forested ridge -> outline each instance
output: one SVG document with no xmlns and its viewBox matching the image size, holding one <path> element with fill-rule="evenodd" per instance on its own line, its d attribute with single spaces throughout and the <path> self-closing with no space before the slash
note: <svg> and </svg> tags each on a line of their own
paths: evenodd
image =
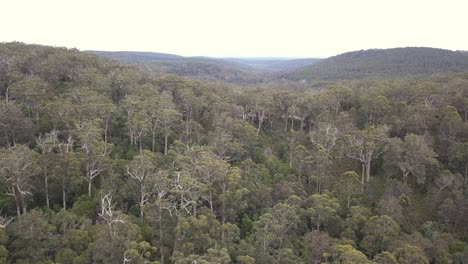
<svg viewBox="0 0 468 264">
<path fill-rule="evenodd" d="M 126 63 L 132 63 L 143 70 L 153 74 L 173 74 L 201 80 L 216 81 L 222 81 L 242 85 L 254 83 L 261 83 L 266 77 L 264 72 L 257 67 L 253 67 L 240 61 L 222 59 L 218 59 L 206 57 L 184 57 L 176 55 L 146 52 L 117 52 L 95 51 L 86 51 L 86 52 Z"/>
<path fill-rule="evenodd" d="M 259 85 L 268 81 L 272 81 L 279 71 L 292 70 L 317 63 L 321 59 L 312 59 L 264 58 L 222 58 L 200 57 L 186 57 L 170 54 L 147 52 L 115 51 L 84 51 L 86 52 L 126 63 L 133 63 L 143 69 L 153 74 L 175 74 L 196 79 L 205 80 L 212 80 L 222 81 L 239 85 L 247 85 L 252 84 Z"/>
<path fill-rule="evenodd" d="M 320 89 L 291 89 L 287 86 L 242 86 L 226 82 L 199 80 L 168 74 L 153 74 L 134 65 L 124 64 L 73 49 L 14 43 L 0 43 L 0 263 L 282 263 L 468 263 L 468 72 L 460 71 L 439 72 L 429 75 L 387 76 L 331 82 Z"/>
<path fill-rule="evenodd" d="M 337 55 L 320 61 L 316 64 L 296 69 L 290 70 L 280 77 L 290 80 L 306 80 L 310 82 L 318 80 L 346 80 L 376 76 L 387 77 L 405 77 L 413 75 L 426 75 L 443 72 L 462 72 L 468 70 L 468 56 L 465 52 L 423 47 L 409 47 L 405 48 L 381 49 L 362 50 L 349 52 Z"/>
</svg>

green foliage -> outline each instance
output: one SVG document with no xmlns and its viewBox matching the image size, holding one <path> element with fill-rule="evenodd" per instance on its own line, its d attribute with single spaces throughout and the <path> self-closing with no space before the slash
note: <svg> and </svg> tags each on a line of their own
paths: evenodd
<svg viewBox="0 0 468 264">
<path fill-rule="evenodd" d="M 467 247 L 466 243 L 464 243 L 460 241 L 455 241 L 455 242 L 449 245 L 449 249 L 451 254 L 453 254 L 459 252 L 463 252 Z"/>
<path fill-rule="evenodd" d="M 463 71 L 468 69 L 468 57 L 466 54 L 447 50 L 428 48 L 395 48 L 380 50 L 376 49 L 348 52 L 323 60 L 316 64 L 304 67 L 291 72 L 286 78 L 297 80 L 303 79 L 312 80 L 332 80 L 353 79 L 378 76 L 396 76 L 394 77 L 416 74 L 428 74 L 440 72 Z"/>
<path fill-rule="evenodd" d="M 319 90 L 299 89 L 311 85 L 306 81 L 296 85 L 285 79 L 272 84 L 263 79 L 257 87 L 238 86 L 233 83 L 255 82 L 259 75 L 247 76 L 248 69 L 235 73 L 211 61 L 203 61 L 205 69 L 195 70 L 200 64 L 189 64 L 183 71 L 174 64 L 156 74 L 75 50 L 17 43 L 0 43 L 0 208 L 0 263 L 7 263 L 194 263 L 370 263 L 461 263 L 467 255 L 466 239 L 468 204 L 466 196 L 468 153 L 467 113 L 468 73 L 456 73 L 341 81 Z M 337 60 L 359 61 L 355 72 L 349 71 L 341 77 L 364 76 L 375 71 L 394 76 L 400 71 L 386 67 L 360 72 L 389 60 L 387 56 L 408 52 L 449 56 L 436 65 L 420 65 L 419 59 L 412 65 L 425 73 L 452 67 L 444 64 L 446 60 L 453 60 L 456 69 L 464 65 L 454 53 L 422 49 L 376 51 L 375 61 L 364 65 L 373 51 L 337 56 Z M 160 73 L 180 70 L 189 77 L 223 79 L 231 83 L 203 81 Z M 332 63 L 326 59 L 319 68 Z"/>
<path fill-rule="evenodd" d="M 370 257 L 388 248 L 388 243 L 395 237 L 397 236 L 399 231 L 399 227 L 395 221 L 389 216 L 384 215 L 382 216 L 375 216 L 371 217 L 364 227 L 363 232 L 365 236 L 362 242 L 362 246 Z"/>
<path fill-rule="evenodd" d="M 21 215 L 18 220 L 11 224 L 9 229 L 11 242 L 10 245 L 10 253 L 14 259 L 18 259 L 29 260 L 35 262 L 42 261 L 48 258 L 48 256 L 54 255 L 59 240 L 54 227 L 49 222 L 48 216 L 38 210 L 33 210 L 28 213 Z"/>
<path fill-rule="evenodd" d="M 56 262 L 66 264 L 73 264 L 74 262 L 74 260 L 77 256 L 76 251 L 75 253 L 72 249 L 66 248 L 57 253 L 56 260 Z"/>
<path fill-rule="evenodd" d="M 378 254 L 372 259 L 373 263 L 386 264 L 398 264 L 398 262 L 396 258 L 392 253 L 385 251 L 382 252 Z"/>
<path fill-rule="evenodd" d="M 409 245 L 405 245 L 404 247 L 396 249 L 394 253 L 399 263 L 406 264 L 428 264 L 429 262 L 425 256 L 424 255 L 421 249 L 417 247 Z"/>
<path fill-rule="evenodd" d="M 87 218 L 91 218 L 94 212 L 96 205 L 95 201 L 89 196 L 87 195 L 81 195 L 76 201 L 73 205 L 72 211 L 77 215 L 80 216 Z"/>
<path fill-rule="evenodd" d="M 2 245 L 0 245 L 0 263 L 7 263 L 7 261 L 9 253 L 7 249 Z"/>
<path fill-rule="evenodd" d="M 339 205 L 336 198 L 328 194 L 314 194 L 309 198 L 310 206 L 307 210 L 307 213 L 314 224 L 317 230 L 320 231 L 320 227 L 323 225 L 327 225 L 328 222 L 333 220 L 336 216 L 336 212 L 339 207 Z"/>
<path fill-rule="evenodd" d="M 333 263 L 348 263 L 352 264 L 365 263 L 369 263 L 368 259 L 367 258 L 364 254 L 359 251 L 355 249 L 350 245 L 337 245 L 333 247 L 332 259 L 333 258 L 334 259 Z"/>
</svg>

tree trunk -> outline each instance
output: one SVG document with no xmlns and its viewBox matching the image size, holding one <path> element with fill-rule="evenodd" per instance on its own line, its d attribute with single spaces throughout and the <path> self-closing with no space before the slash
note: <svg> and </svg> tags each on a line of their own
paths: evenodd
<svg viewBox="0 0 468 264">
<path fill-rule="evenodd" d="M 140 199 L 139 203 L 140 215 L 140 219 L 143 220 L 144 216 L 144 203 L 145 197 L 142 184 L 140 186 Z"/>
<path fill-rule="evenodd" d="M 108 127 L 109 119 L 111 118 L 106 118 L 105 123 L 104 140 L 106 144 L 108 141 Z"/>
<path fill-rule="evenodd" d="M 209 199 L 210 209 L 213 213 L 214 212 L 213 205 L 212 191 L 210 187 L 209 194 Z"/>
<path fill-rule="evenodd" d="M 350 209 L 350 205 L 352 194 L 350 193 L 348 193 L 347 198 L 347 209 L 349 210 Z"/>
<path fill-rule="evenodd" d="M 161 264 L 164 264 L 165 260 L 163 245 L 164 241 L 164 236 L 162 218 L 162 212 L 161 199 L 158 199 L 158 207 L 159 215 L 158 219 L 159 223 L 159 232 L 160 246 L 159 244 L 160 250 L 161 259 Z"/>
<path fill-rule="evenodd" d="M 47 166 L 44 165 L 44 173 L 45 189 L 46 205 L 49 210 L 50 207 L 49 197 L 48 186 L 48 181 Z"/>
<path fill-rule="evenodd" d="M 27 212 L 27 207 L 25 202 L 24 195 L 20 193 L 21 203 L 23 214 L 26 214 Z"/>
<path fill-rule="evenodd" d="M 91 198 L 92 194 L 91 196 L 92 192 L 92 179 L 89 179 L 88 184 L 88 194 Z"/>
<path fill-rule="evenodd" d="M 156 133 L 154 129 L 152 132 L 152 151 L 155 152 L 155 141 Z"/>
<path fill-rule="evenodd" d="M 364 190 L 365 176 L 365 167 L 366 169 L 365 163 L 360 164 L 363 165 L 360 167 L 362 167 L 361 182 L 362 190 Z"/>
<path fill-rule="evenodd" d="M 133 133 L 131 129 L 129 129 L 129 133 L 130 143 L 131 146 L 134 146 L 134 138 Z"/>
<path fill-rule="evenodd" d="M 258 115 L 259 121 L 258 120 L 257 136 L 258 136 L 262 126 L 264 118 L 264 112 L 262 109 L 261 114 L 259 111 Z"/>
<path fill-rule="evenodd" d="M 408 175 L 409 173 L 405 171 L 404 173 L 403 171 L 403 181 L 405 186 L 407 186 L 407 181 Z"/>
<path fill-rule="evenodd" d="M 293 136 L 291 136 L 290 148 L 289 163 L 289 168 L 292 168 L 293 156 Z"/>
<path fill-rule="evenodd" d="M 17 215 L 19 217 L 21 213 L 21 206 L 20 206 L 18 198 L 16 193 L 16 189 L 13 189 L 13 195 L 15 200 Z"/>
<path fill-rule="evenodd" d="M 261 129 L 262 121 L 259 120 L 259 122 L 256 135 L 258 136 Z"/>
<path fill-rule="evenodd" d="M 178 241 L 179 240 L 182 238 L 178 237 L 178 236 L 177 232 L 174 237 L 174 241 L 172 254 L 172 258 L 173 260 L 177 251 Z M 177 216 L 177 219 L 176 228 L 180 226 L 180 220 L 181 216 Z"/>
<path fill-rule="evenodd" d="M 66 195 L 65 186 L 62 180 L 62 195 L 63 205 L 63 209 L 66 210 Z"/>
<path fill-rule="evenodd" d="M 9 91 L 12 81 L 9 81 L 9 84 L 8 84 L 6 89 L 5 96 L 6 103 L 10 102 L 9 101 Z"/>
<path fill-rule="evenodd" d="M 366 163 L 366 182 L 369 182 L 370 180 L 370 172 L 371 160 L 369 159 Z"/>
<path fill-rule="evenodd" d="M 143 150 L 142 145 L 142 137 L 140 134 L 139 139 L 139 152 L 142 153 L 142 148 Z"/>
<path fill-rule="evenodd" d="M 168 143 L 168 133 L 169 132 L 165 131 L 164 140 L 164 155 L 167 155 Z"/>
</svg>

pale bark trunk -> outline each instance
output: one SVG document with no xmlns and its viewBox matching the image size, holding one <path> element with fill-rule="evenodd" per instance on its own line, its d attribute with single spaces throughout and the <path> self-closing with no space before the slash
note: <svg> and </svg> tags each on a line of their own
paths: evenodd
<svg viewBox="0 0 468 264">
<path fill-rule="evenodd" d="M 139 152 L 142 153 L 142 148 L 143 150 L 142 145 L 142 137 L 140 134 L 139 139 Z"/>
<path fill-rule="evenodd" d="M 10 81 L 6 89 L 5 96 L 6 103 L 10 102 L 9 101 L 9 90 L 12 82 Z"/>
<path fill-rule="evenodd" d="M 361 181 L 361 186 L 362 190 L 364 190 L 365 176 L 365 167 L 366 169 L 365 163 L 360 164 L 362 165 L 361 168 L 362 166 Z"/>
<path fill-rule="evenodd" d="M 165 131 L 164 142 L 164 155 L 167 155 L 168 145 L 168 135 L 167 131 Z"/>
<path fill-rule="evenodd" d="M 347 209 L 350 209 L 351 196 L 353 195 L 349 194 L 348 193 L 347 200 Z"/>
<path fill-rule="evenodd" d="M 163 250 L 164 236 L 162 218 L 162 212 L 161 199 L 158 199 L 158 203 L 159 221 L 159 229 L 160 243 L 160 247 L 161 263 L 164 264 L 165 260 L 164 249 Z"/>
<path fill-rule="evenodd" d="M 44 171 L 45 191 L 46 201 L 46 205 L 49 210 L 50 207 L 49 196 L 48 185 L 48 181 L 47 166 L 44 166 Z"/>
<path fill-rule="evenodd" d="M 403 172 L 403 178 L 404 184 L 406 187 L 407 183 L 407 179 L 409 174 L 409 172 L 405 172 L 407 171 Z"/>
<path fill-rule="evenodd" d="M 66 193 L 64 184 L 62 181 L 62 195 L 63 205 L 63 209 L 66 210 Z"/>
<path fill-rule="evenodd" d="M 106 118 L 105 124 L 104 139 L 105 143 L 109 142 L 108 141 L 108 128 L 109 118 Z"/>
<path fill-rule="evenodd" d="M 261 129 L 262 123 L 263 122 L 259 120 L 258 128 L 257 129 L 257 134 L 256 132 L 257 136 L 258 136 Z"/>
<path fill-rule="evenodd" d="M 289 167 L 292 168 L 293 156 L 293 139 L 291 136 L 290 148 L 289 163 Z"/>
<path fill-rule="evenodd" d="M 155 141 L 156 133 L 153 129 L 152 134 L 152 151 L 155 152 Z"/>
<path fill-rule="evenodd" d="M 15 201 L 16 208 L 17 214 L 17 216 L 20 216 L 21 212 L 21 207 L 17 196 L 16 191 L 17 190 L 13 189 L 13 194 Z"/>
<path fill-rule="evenodd" d="M 144 216 L 144 207 L 145 197 L 143 189 L 143 185 L 141 182 L 140 187 L 140 199 L 139 203 L 140 215 L 140 219 L 143 220 Z"/>
<path fill-rule="evenodd" d="M 214 212 L 213 205 L 213 203 L 212 192 L 210 188 L 209 195 L 209 199 L 210 209 L 213 213 Z"/>
<path fill-rule="evenodd" d="M 91 196 L 92 192 L 92 179 L 89 179 L 88 184 L 88 194 L 91 198 L 92 194 Z"/>
<path fill-rule="evenodd" d="M 371 160 L 369 159 L 366 163 L 366 182 L 369 182 L 370 180 L 370 172 Z"/>
<path fill-rule="evenodd" d="M 27 208 L 24 197 L 20 192 L 21 203 L 23 214 L 26 214 L 27 212 Z"/>
</svg>

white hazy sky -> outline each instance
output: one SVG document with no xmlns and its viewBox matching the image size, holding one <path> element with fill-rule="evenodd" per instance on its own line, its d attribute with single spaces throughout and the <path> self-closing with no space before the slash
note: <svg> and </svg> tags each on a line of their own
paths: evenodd
<svg viewBox="0 0 468 264">
<path fill-rule="evenodd" d="M 57 46 L 75 47 L 79 49 L 151 51 L 191 56 L 203 55 L 207 56 L 278 57 L 326 57 L 348 51 L 373 48 L 385 48 L 415 46 L 435 47 L 455 50 L 460 49 L 468 50 L 468 0 L 444 0 L 440 1 L 424 0 L 292 0 L 184 0 L 133 0 L 129 1 L 107 0 L 0 0 L 0 41 L 17 41 Z"/>
</svg>

